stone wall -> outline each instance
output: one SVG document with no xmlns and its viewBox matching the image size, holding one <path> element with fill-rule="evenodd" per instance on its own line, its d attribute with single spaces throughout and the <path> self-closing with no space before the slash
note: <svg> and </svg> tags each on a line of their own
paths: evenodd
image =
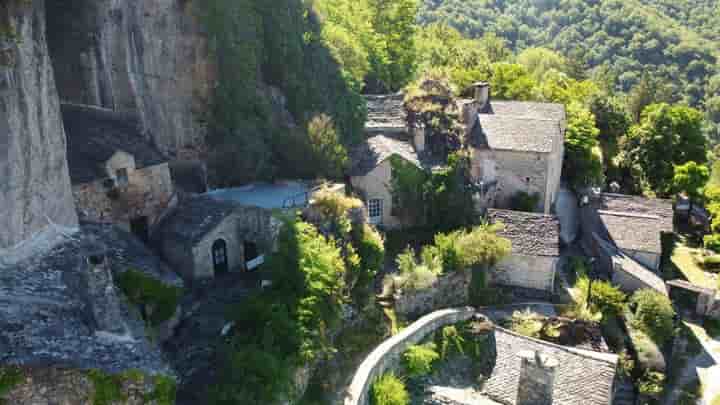
<svg viewBox="0 0 720 405">
<path fill-rule="evenodd" d="M 183 159 L 195 157 L 203 151 L 206 128 L 201 118 L 207 107 L 213 90 L 216 74 L 207 39 L 194 8 L 199 2 L 171 0 L 77 0 L 70 2 L 63 0 L 46 0 L 48 9 L 53 17 L 48 20 L 49 46 L 62 101 L 103 107 L 118 111 L 132 111 L 139 114 L 145 131 L 165 154 Z"/>
<path fill-rule="evenodd" d="M 472 174 L 474 178 L 483 180 L 487 183 L 497 180 L 496 208 L 510 208 L 510 201 L 517 192 L 526 192 L 532 194 L 538 193 L 540 197 L 540 202 L 537 208 L 538 212 L 549 213 L 550 207 L 545 205 L 546 198 L 549 194 L 548 185 L 549 168 L 548 163 L 549 154 L 481 149 L 474 149 L 472 159 Z"/>
<path fill-rule="evenodd" d="M 66 154 L 66 143 L 53 71 L 46 44 L 45 21 L 45 8 L 43 0 L 4 0 L 0 6 L 0 230 L 0 255 L 5 256 L 8 250 L 33 237 L 53 230 L 51 223 L 68 228 L 77 228 L 77 219 L 71 193 Z M 15 35 L 2 34 L 5 28 Z"/>
<path fill-rule="evenodd" d="M 92 379 L 88 377 L 88 372 L 75 369 L 51 368 L 34 368 L 30 369 L 22 369 L 22 380 L 8 391 L 4 396 L 0 396 L 0 401 L 7 404 L 40 405 L 95 405 L 94 397 L 97 390 Z M 152 379 L 138 375 L 138 379 L 124 377 L 119 391 L 128 399 L 113 402 L 113 405 L 142 405 L 147 403 L 143 397 L 153 392 L 154 388 Z"/>
<path fill-rule="evenodd" d="M 90 183 L 75 185 L 72 190 L 78 212 L 81 218 L 89 221 L 114 223 L 128 229 L 131 220 L 138 217 L 147 217 L 149 226 L 155 224 L 168 207 L 172 198 L 174 190 L 169 168 L 167 162 L 159 165 L 151 166 L 146 168 L 128 171 L 128 186 L 109 189 L 105 186 L 105 180 L 98 180 Z"/>
<path fill-rule="evenodd" d="M 425 339 L 429 334 L 444 326 L 468 320 L 475 314 L 475 310 L 469 307 L 456 309 L 448 309 L 434 312 L 423 317 L 380 345 L 365 359 L 356 372 L 345 396 L 344 405 L 369 405 L 369 390 L 373 382 L 385 372 L 398 367 L 401 356 L 408 347 L 419 343 Z"/>
<path fill-rule="evenodd" d="M 559 261 L 559 257 L 535 256 L 530 256 L 514 254 L 500 261 L 490 272 L 491 283 L 532 289 L 537 290 L 545 291 L 549 293 L 553 292 L 555 276 Z"/>
<path fill-rule="evenodd" d="M 472 278 L 472 271 L 465 270 L 440 277 L 431 287 L 422 290 L 402 292 L 395 296 L 394 308 L 397 315 L 404 319 L 415 319 L 425 314 L 445 308 L 457 307 L 469 304 L 469 289 Z"/>
<path fill-rule="evenodd" d="M 627 249 L 622 249 L 622 252 L 645 266 L 651 270 L 658 271 L 660 266 L 661 255 L 656 253 L 645 252 Z"/>
</svg>

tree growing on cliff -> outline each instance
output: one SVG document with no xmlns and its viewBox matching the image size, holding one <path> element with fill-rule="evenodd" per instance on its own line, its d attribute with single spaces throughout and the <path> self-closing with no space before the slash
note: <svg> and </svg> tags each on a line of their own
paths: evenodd
<svg viewBox="0 0 720 405">
<path fill-rule="evenodd" d="M 320 114 L 311 120 L 308 125 L 308 136 L 310 144 L 319 173 L 332 179 L 341 179 L 344 171 L 348 165 L 349 159 L 346 148 L 341 143 L 333 120 L 327 114 Z"/>
</svg>

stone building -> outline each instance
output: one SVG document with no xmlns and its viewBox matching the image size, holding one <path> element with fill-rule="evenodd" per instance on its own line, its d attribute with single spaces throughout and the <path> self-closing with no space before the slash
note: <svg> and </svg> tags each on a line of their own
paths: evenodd
<svg viewBox="0 0 720 405">
<path fill-rule="evenodd" d="M 463 100 L 461 108 L 468 133 L 467 139 L 472 155 L 472 174 L 476 183 L 495 184 L 495 208 L 510 208 L 513 197 L 522 192 L 538 196 L 539 201 L 536 208 L 538 212 L 551 213 L 560 189 L 560 183 L 564 154 L 564 136 L 566 128 L 566 115 L 564 106 L 558 104 L 511 101 L 491 101 L 489 84 L 479 83 L 474 86 L 475 96 L 474 100 Z"/>
<path fill-rule="evenodd" d="M 646 198 L 642 197 L 607 193 L 591 193 L 583 198 L 581 211 L 582 239 L 583 247 L 595 256 L 598 252 L 598 247 L 595 239 L 600 238 L 609 242 L 618 248 L 621 252 L 654 272 L 659 272 L 663 248 L 662 237 L 673 232 L 673 211 L 672 202 L 668 200 Z"/>
<path fill-rule="evenodd" d="M 503 223 L 504 229 L 498 234 L 512 241 L 512 250 L 510 255 L 495 266 L 491 273 L 491 281 L 497 284 L 530 289 L 549 293 L 553 292 L 555 276 L 560 259 L 560 230 L 558 218 L 551 215 L 504 210 L 490 209 L 488 213 L 488 220 L 492 223 Z"/>
<path fill-rule="evenodd" d="M 423 170 L 424 166 L 413 144 L 407 141 L 387 136 L 382 134 L 372 136 L 352 152 L 352 163 L 350 171 L 350 182 L 354 190 L 365 203 L 368 221 L 373 224 L 389 228 L 407 225 L 395 211 L 397 207 L 391 193 L 392 175 L 391 157 L 399 158 Z"/>
<path fill-rule="evenodd" d="M 243 205 L 236 202 L 221 200 L 204 195 L 188 199 L 183 202 L 158 225 L 158 229 L 153 235 L 153 243 L 167 262 L 187 280 L 210 279 L 225 273 L 252 270 L 264 261 L 263 253 L 272 251 L 274 243 L 279 231 L 281 222 L 273 216 L 273 211 L 259 207 Z"/>
<path fill-rule="evenodd" d="M 138 117 L 128 114 L 122 114 L 99 108 L 79 105 L 63 104 L 62 109 L 68 142 L 68 158 L 73 195 L 79 216 L 83 220 L 116 224 L 131 231 L 144 241 L 148 241 L 151 229 L 171 204 L 174 193 L 173 183 L 166 158 L 140 134 Z"/>
</svg>

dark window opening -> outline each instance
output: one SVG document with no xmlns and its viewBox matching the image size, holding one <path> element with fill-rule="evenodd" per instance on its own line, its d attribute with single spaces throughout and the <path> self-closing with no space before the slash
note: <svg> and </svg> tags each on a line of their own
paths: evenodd
<svg viewBox="0 0 720 405">
<path fill-rule="evenodd" d="M 118 186 L 126 186 L 130 183 L 129 182 L 128 170 L 124 168 L 116 170 L 116 174 L 117 182 Z"/>
<path fill-rule="evenodd" d="M 229 269 L 228 263 L 227 252 L 227 246 L 226 242 L 222 239 L 218 239 L 213 243 L 212 248 L 213 267 L 216 275 L 227 273 Z"/>
<path fill-rule="evenodd" d="M 245 241 L 244 244 L 245 261 L 248 262 L 253 260 L 259 257 L 259 251 L 256 243 Z"/>
</svg>

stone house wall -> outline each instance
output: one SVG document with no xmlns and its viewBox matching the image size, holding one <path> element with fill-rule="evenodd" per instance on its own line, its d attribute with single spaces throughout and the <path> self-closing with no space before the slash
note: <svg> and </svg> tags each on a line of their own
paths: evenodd
<svg viewBox="0 0 720 405">
<path fill-rule="evenodd" d="M 563 137 L 554 140 L 553 149 L 547 158 L 548 170 L 546 191 L 544 203 L 544 213 L 550 213 L 553 209 L 560 193 L 562 169 L 564 160 L 564 141 Z M 565 122 L 563 119 L 562 123 L 561 134 L 565 134 Z"/>
<path fill-rule="evenodd" d="M 455 272 L 441 277 L 429 288 L 417 291 L 409 291 L 396 295 L 394 304 L 394 308 L 397 315 L 404 319 L 415 319 L 425 314 L 445 308 L 457 307 L 468 304 L 469 300 L 469 289 L 472 278 L 472 270 L 464 270 L 466 271 Z"/>
<path fill-rule="evenodd" d="M 153 225 L 168 207 L 174 193 L 174 188 L 168 165 L 165 163 L 140 169 L 134 169 L 134 160 L 129 154 L 116 154 L 108 166 L 123 168 L 128 168 L 128 186 L 117 186 L 117 180 L 113 178 L 99 180 L 89 183 L 74 185 L 72 190 L 76 205 L 81 218 L 90 221 L 97 222 L 114 223 L 128 230 L 131 219 L 139 217 L 148 217 L 148 225 Z M 115 180 L 116 187 L 111 190 L 104 184 L 110 179 Z M 119 159 L 123 160 L 122 165 L 118 167 Z M 132 162 L 127 161 L 128 155 Z"/>
<path fill-rule="evenodd" d="M 381 344 L 360 364 L 345 395 L 344 405 L 368 405 L 370 399 L 368 393 L 373 381 L 389 370 L 397 368 L 402 355 L 409 346 L 417 344 L 424 340 L 431 333 L 444 326 L 469 320 L 475 314 L 475 310 L 469 307 L 454 309 L 447 309 L 434 312 L 423 317 Z"/>
<path fill-rule="evenodd" d="M 559 261 L 559 257 L 541 256 L 530 256 L 517 254 L 513 254 L 496 265 L 490 272 L 490 279 L 491 283 L 532 289 L 553 293 L 554 281 Z"/>
<path fill-rule="evenodd" d="M 220 239 L 226 241 L 228 268 L 231 272 L 238 269 L 244 265 L 244 249 L 243 242 L 238 230 L 234 216 L 229 216 L 222 221 L 214 230 L 205 235 L 203 239 L 192 248 L 193 256 L 193 279 L 207 279 L 215 277 L 212 249 L 213 244 Z"/>
<path fill-rule="evenodd" d="M 550 190 L 548 185 L 550 173 L 550 154 L 540 153 L 482 149 L 474 149 L 471 160 L 471 171 L 473 178 L 489 183 L 497 179 L 495 208 L 510 208 L 511 200 L 517 192 L 526 192 L 530 194 L 539 193 L 540 201 L 537 208 L 538 212 L 550 213 L 549 197 L 556 195 L 559 188 L 559 179 L 558 177 L 556 189 Z M 552 180 L 553 186 L 556 181 Z"/>
<path fill-rule="evenodd" d="M 383 202 L 383 208 L 382 225 L 387 228 L 396 228 L 403 225 L 402 221 L 398 217 L 392 216 L 392 195 L 391 191 L 392 169 L 390 160 L 386 160 L 365 176 L 356 176 L 351 178 L 351 183 L 354 189 L 358 190 L 362 194 L 361 196 L 365 204 L 365 215 L 369 218 L 367 210 L 367 202 L 371 199 L 381 199 Z"/>
</svg>

